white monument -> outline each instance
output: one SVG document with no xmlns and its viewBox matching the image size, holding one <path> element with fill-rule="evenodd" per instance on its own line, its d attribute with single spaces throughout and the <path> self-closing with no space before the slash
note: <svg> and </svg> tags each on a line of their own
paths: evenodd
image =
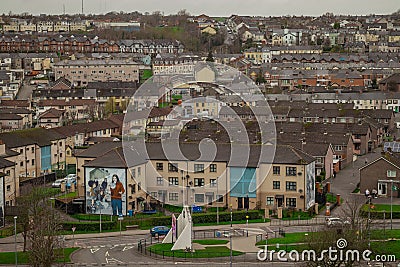
<svg viewBox="0 0 400 267">
<path fill-rule="evenodd" d="M 171 250 L 181 250 L 179 249 L 188 250 L 192 251 L 192 220 L 189 206 L 184 206 L 182 212 L 177 219 L 175 224 L 174 221 L 171 229 L 168 233 L 164 239 L 162 243 L 174 243 L 174 244 Z"/>
</svg>

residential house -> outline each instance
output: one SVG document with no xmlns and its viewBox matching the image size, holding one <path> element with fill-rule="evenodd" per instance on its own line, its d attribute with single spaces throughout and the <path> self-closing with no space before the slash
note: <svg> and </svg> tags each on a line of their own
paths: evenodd
<svg viewBox="0 0 400 267">
<path fill-rule="evenodd" d="M 392 153 L 386 153 L 386 155 L 379 158 L 367 164 L 359 169 L 360 173 L 360 193 L 363 194 L 367 190 L 371 193 L 373 189 L 377 191 L 378 196 L 383 197 L 392 197 L 396 198 L 400 197 L 399 190 L 394 189 L 400 187 L 400 162 L 398 156 Z"/>
<path fill-rule="evenodd" d="M 38 126 L 41 127 L 48 129 L 49 128 L 53 128 L 62 126 L 64 121 L 64 112 L 60 110 L 54 108 L 50 108 L 50 109 L 40 114 L 38 118 Z"/>
<path fill-rule="evenodd" d="M 259 172 L 259 182 L 260 186 L 257 190 L 257 198 L 260 203 L 260 207 L 265 207 L 271 210 L 275 210 L 280 207 L 285 208 L 291 208 L 305 211 L 313 207 L 315 203 L 315 158 L 289 145 L 277 145 L 275 155 L 272 163 L 266 164 L 261 164 Z"/>
</svg>

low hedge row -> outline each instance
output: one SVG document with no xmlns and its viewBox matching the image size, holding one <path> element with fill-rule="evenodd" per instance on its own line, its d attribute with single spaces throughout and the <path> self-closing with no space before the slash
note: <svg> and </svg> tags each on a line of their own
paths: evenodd
<svg viewBox="0 0 400 267">
<path fill-rule="evenodd" d="M 63 230 L 66 230 L 71 231 L 72 227 L 76 227 L 76 231 L 95 231 L 99 230 L 99 222 L 63 222 L 62 224 Z M 116 222 L 114 221 L 102 221 L 102 229 L 105 230 L 110 230 L 115 228 L 116 226 Z"/>
<path fill-rule="evenodd" d="M 171 216 L 161 216 L 159 217 L 139 218 L 129 217 L 125 217 L 121 224 L 125 227 L 127 225 L 138 225 L 141 227 L 150 227 L 158 225 L 171 225 Z M 88 231 L 89 230 L 97 230 L 99 226 L 99 222 L 84 222 L 65 222 L 62 227 L 66 230 L 70 230 L 74 225 L 76 228 L 76 230 Z M 195 224 L 204 223 L 216 223 L 216 213 L 196 213 L 192 215 L 194 225 Z M 249 220 L 261 218 L 259 211 L 255 210 L 248 211 L 240 211 L 232 213 L 232 220 L 237 221 L 246 220 L 246 216 L 249 216 Z M 102 221 L 102 229 L 111 229 L 114 227 L 116 227 L 117 221 Z M 230 212 L 219 212 L 219 222 L 230 221 Z M 84 219 L 84 216 L 80 217 Z"/>
<path fill-rule="evenodd" d="M 373 219 L 390 219 L 390 211 L 384 211 L 386 212 L 380 211 L 372 211 L 371 209 L 370 217 Z M 400 219 L 400 212 L 392 212 L 392 218 L 395 219 Z M 362 210 L 361 210 L 360 214 L 362 215 L 360 216 L 367 218 L 369 213 L 368 211 Z M 385 217 L 384 215 L 385 212 Z"/>
</svg>

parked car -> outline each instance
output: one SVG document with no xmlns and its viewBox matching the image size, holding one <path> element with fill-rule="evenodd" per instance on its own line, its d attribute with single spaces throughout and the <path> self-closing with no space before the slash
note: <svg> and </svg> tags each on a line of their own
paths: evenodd
<svg viewBox="0 0 400 267">
<path fill-rule="evenodd" d="M 69 187 L 72 183 L 76 184 L 76 174 L 70 174 L 65 177 L 66 178 L 61 178 L 56 180 L 52 183 L 52 187 L 56 188 L 60 188 L 62 183 L 66 183 L 67 187 L 69 184 Z"/>
<path fill-rule="evenodd" d="M 157 234 L 157 236 L 163 235 L 166 235 L 170 230 L 170 228 L 165 226 L 156 226 L 150 229 L 151 236 L 152 235 L 154 238 Z"/>
<path fill-rule="evenodd" d="M 334 217 L 329 217 L 331 218 L 326 218 L 326 223 L 328 227 L 340 226 L 349 225 L 350 225 L 350 222 L 348 220 L 344 220 L 340 218 Z"/>
<path fill-rule="evenodd" d="M 52 187 L 56 188 L 60 188 L 62 183 L 65 183 L 66 181 L 66 179 L 64 178 L 59 179 L 56 180 L 52 183 Z"/>
</svg>

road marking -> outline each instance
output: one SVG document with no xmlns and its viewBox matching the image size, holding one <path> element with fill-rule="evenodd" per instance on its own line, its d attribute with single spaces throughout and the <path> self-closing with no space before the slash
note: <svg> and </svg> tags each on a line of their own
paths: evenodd
<svg viewBox="0 0 400 267">
<path fill-rule="evenodd" d="M 114 258 L 109 258 L 111 259 L 107 258 L 106 257 L 107 264 L 118 264 L 118 263 L 122 264 L 123 262 L 118 260 Z"/>
<path fill-rule="evenodd" d="M 107 251 L 106 250 L 105 257 L 110 256 L 109 252 Z"/>
<path fill-rule="evenodd" d="M 91 248 L 90 250 L 92 254 L 98 251 L 99 250 L 101 249 L 99 248 Z"/>
<path fill-rule="evenodd" d="M 124 251 L 134 248 L 134 246 L 125 246 L 122 251 Z"/>
</svg>

